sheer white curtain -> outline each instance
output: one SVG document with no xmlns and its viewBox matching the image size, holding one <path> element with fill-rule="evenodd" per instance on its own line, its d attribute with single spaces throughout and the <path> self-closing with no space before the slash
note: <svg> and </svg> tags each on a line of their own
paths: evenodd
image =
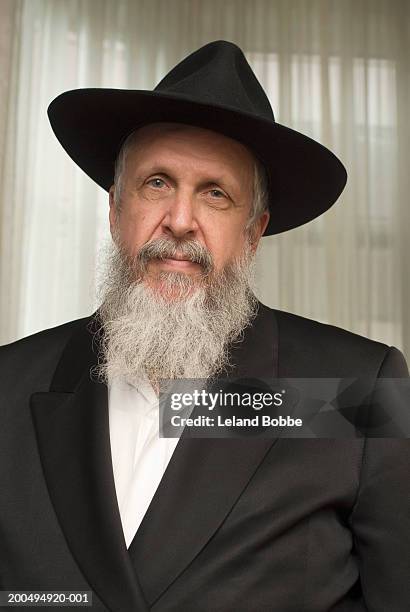
<svg viewBox="0 0 410 612">
<path fill-rule="evenodd" d="M 403 348 L 410 358 L 410 291 L 407 280 L 410 261 L 409 158 L 409 100 L 410 4 L 402 0 L 100 0 L 2 0 L 3 21 L 13 26 L 3 27 L 0 126 L 1 189 L 0 194 L 0 322 L 0 342 L 6 342 L 61 322 L 88 314 L 94 309 L 95 257 L 101 244 L 108 239 L 107 195 L 76 168 L 51 133 L 46 114 L 48 103 L 62 91 L 79 87 L 112 87 L 151 89 L 173 65 L 198 46 L 220 38 L 239 43 L 269 94 L 277 120 L 316 138 L 331 149 L 344 161 L 349 173 L 348 187 L 335 207 L 312 223 L 289 233 L 263 239 L 258 262 L 258 296 L 269 305 L 331 323 Z"/>
</svg>

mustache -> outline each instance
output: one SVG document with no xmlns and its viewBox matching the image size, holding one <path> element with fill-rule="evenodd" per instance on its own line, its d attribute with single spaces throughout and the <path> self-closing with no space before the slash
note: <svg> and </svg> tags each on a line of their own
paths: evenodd
<svg viewBox="0 0 410 612">
<path fill-rule="evenodd" d="M 204 276 L 210 274 L 214 268 L 214 262 L 211 253 L 201 243 L 191 240 L 179 240 L 171 238 L 160 237 L 145 244 L 140 250 L 136 256 L 136 261 L 139 265 L 142 271 L 145 272 L 149 261 L 153 259 L 161 259 L 172 258 L 178 255 L 193 262 L 198 264 L 202 267 Z"/>
</svg>

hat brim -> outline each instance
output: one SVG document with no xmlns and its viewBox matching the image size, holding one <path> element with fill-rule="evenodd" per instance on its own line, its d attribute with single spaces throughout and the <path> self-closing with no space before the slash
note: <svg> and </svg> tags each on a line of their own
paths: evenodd
<svg viewBox="0 0 410 612">
<path fill-rule="evenodd" d="M 330 150 L 307 136 L 280 124 L 224 106 L 209 105 L 196 102 L 179 94 L 164 94 L 154 91 L 107 89 L 78 89 L 63 93 L 51 102 L 48 113 L 52 128 L 61 144 L 71 158 L 92 180 L 108 191 L 113 183 L 115 159 L 124 140 L 132 131 L 143 125 L 163 121 L 184 123 L 214 130 L 241 142 L 253 150 L 267 170 L 269 182 L 270 221 L 263 235 L 274 235 L 302 225 L 314 219 L 326 211 L 334 204 L 346 184 L 347 174 L 343 164 Z"/>
</svg>

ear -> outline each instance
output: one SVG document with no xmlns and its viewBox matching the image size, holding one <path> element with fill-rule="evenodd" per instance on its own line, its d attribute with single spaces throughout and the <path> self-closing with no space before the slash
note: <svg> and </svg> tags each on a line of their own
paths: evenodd
<svg viewBox="0 0 410 612">
<path fill-rule="evenodd" d="M 114 185 L 112 185 L 109 191 L 109 219 L 111 236 L 113 236 L 114 229 L 116 225 L 117 219 L 117 215 L 118 213 L 116 204 L 114 198 Z"/>
<path fill-rule="evenodd" d="M 268 224 L 270 217 L 270 212 L 265 210 L 257 221 L 252 229 L 251 240 L 251 249 L 253 253 L 256 251 L 259 241 L 263 234 Z"/>
</svg>

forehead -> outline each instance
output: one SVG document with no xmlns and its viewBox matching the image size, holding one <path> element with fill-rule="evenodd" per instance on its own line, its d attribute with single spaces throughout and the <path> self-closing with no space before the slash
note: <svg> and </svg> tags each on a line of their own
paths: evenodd
<svg viewBox="0 0 410 612">
<path fill-rule="evenodd" d="M 176 123 L 156 123 L 144 126 L 133 133 L 127 142 L 127 158 L 131 158 L 133 163 L 159 161 L 166 160 L 171 163 L 183 160 L 194 168 L 207 167 L 227 171 L 245 178 L 249 173 L 253 174 L 255 157 L 252 152 L 240 142 L 208 129 Z"/>
</svg>

